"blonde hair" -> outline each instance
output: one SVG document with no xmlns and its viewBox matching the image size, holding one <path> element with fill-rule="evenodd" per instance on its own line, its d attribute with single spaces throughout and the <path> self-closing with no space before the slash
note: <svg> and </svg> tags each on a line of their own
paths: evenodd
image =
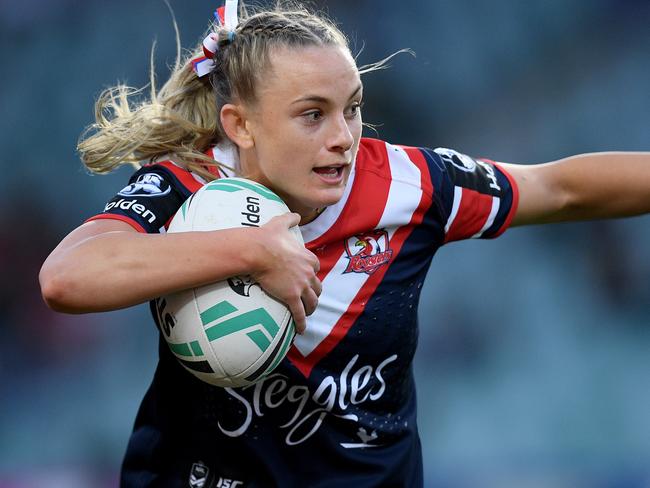
<svg viewBox="0 0 650 488">
<path fill-rule="evenodd" d="M 322 15 L 313 13 L 302 6 L 280 2 L 271 10 L 260 10 L 256 12 L 241 8 L 239 24 L 232 39 L 221 27 L 211 26 L 211 31 L 217 33 L 220 46 L 215 56 L 216 68 L 207 76 L 199 78 L 191 67 L 191 60 L 202 54 L 202 44 L 198 45 L 191 54 L 182 59 L 179 52 L 170 77 L 160 90 L 156 90 L 152 65 L 149 97 L 142 100 L 143 91 L 120 85 L 105 90 L 99 97 L 95 106 L 96 122 L 87 128 L 81 136 L 77 147 L 83 162 L 90 171 L 97 173 L 108 173 L 123 164 L 137 165 L 168 155 L 191 170 L 210 180 L 215 178 L 206 168 L 210 165 L 221 165 L 204 153 L 209 147 L 223 141 L 226 137 L 220 124 L 220 108 L 236 99 L 249 104 L 256 100 L 256 89 L 268 66 L 271 48 L 336 45 L 349 49 L 347 39 L 339 29 Z M 371 69 L 381 69 L 381 62 Z"/>
</svg>

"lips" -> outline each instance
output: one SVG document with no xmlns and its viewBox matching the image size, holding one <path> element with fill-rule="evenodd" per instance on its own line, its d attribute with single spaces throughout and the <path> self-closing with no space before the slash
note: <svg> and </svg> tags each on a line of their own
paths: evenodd
<svg viewBox="0 0 650 488">
<path fill-rule="evenodd" d="M 322 176 L 326 177 L 330 177 L 334 178 L 341 174 L 343 166 L 327 166 L 321 167 L 314 168 L 314 172 Z"/>
<path fill-rule="evenodd" d="M 342 177 L 345 167 L 349 165 L 346 161 L 342 163 L 338 163 L 326 166 L 321 166 L 313 168 L 313 171 L 326 180 L 337 180 Z"/>
</svg>

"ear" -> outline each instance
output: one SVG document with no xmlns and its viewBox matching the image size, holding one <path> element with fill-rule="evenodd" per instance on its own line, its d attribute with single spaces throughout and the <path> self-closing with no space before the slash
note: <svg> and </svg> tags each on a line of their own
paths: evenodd
<svg viewBox="0 0 650 488">
<path fill-rule="evenodd" d="M 248 149 L 254 147 L 254 140 L 251 132 L 246 109 L 242 104 L 226 104 L 221 108 L 220 115 L 220 120 L 227 137 L 241 149 Z"/>
</svg>

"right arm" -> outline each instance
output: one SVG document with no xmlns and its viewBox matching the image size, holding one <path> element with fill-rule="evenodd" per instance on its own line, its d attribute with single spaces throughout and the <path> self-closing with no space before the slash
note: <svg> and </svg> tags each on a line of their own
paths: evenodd
<svg viewBox="0 0 650 488">
<path fill-rule="evenodd" d="M 147 301 L 161 295 L 220 281 L 229 277 L 246 274 L 250 275 L 270 294 L 287 304 L 300 332 L 305 328 L 305 315 L 312 313 L 316 306 L 321 285 L 315 274 L 318 269 L 318 260 L 313 254 L 298 244 L 288 229 L 299 222 L 298 214 L 285 214 L 258 228 L 238 228 L 214 231 L 158 234 L 142 234 L 124 222 L 108 219 L 87 222 L 70 233 L 54 250 L 43 264 L 39 276 L 43 296 L 48 306 L 58 311 L 70 313 L 98 312 L 122 308 Z"/>
</svg>

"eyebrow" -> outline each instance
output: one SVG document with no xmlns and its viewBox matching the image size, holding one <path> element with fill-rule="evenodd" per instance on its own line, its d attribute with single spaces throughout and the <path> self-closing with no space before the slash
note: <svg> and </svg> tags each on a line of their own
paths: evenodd
<svg viewBox="0 0 650 488">
<path fill-rule="evenodd" d="M 293 101 L 292 104 L 304 102 L 327 103 L 330 101 L 326 98 L 321 96 L 315 95 L 308 95 Z M 353 98 L 360 92 L 362 88 L 362 84 L 359 84 L 355 91 L 350 95 L 349 99 Z"/>
</svg>

